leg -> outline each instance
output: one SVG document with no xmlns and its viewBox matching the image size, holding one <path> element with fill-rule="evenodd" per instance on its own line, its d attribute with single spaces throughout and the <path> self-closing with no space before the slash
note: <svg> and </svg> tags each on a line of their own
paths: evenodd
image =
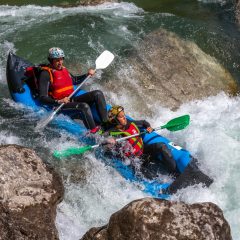
<svg viewBox="0 0 240 240">
<path fill-rule="evenodd" d="M 75 102 L 72 102 L 65 104 L 62 109 L 61 112 L 66 114 L 69 112 L 80 112 L 81 116 L 82 121 L 83 119 L 84 124 L 87 129 L 94 129 L 96 126 L 92 115 L 91 110 L 88 104 L 80 102 L 80 103 Z"/>
<path fill-rule="evenodd" d="M 153 143 L 155 144 L 144 145 L 144 154 L 150 156 L 150 161 L 156 163 L 159 161 L 158 156 L 160 153 L 162 157 L 162 163 L 167 170 L 172 173 L 178 173 L 176 163 L 171 153 L 171 152 L 166 145 L 167 144 L 161 143 Z"/>
<path fill-rule="evenodd" d="M 73 101 L 76 102 L 84 102 L 90 105 L 91 107 L 94 103 L 96 106 L 96 108 L 101 121 L 103 122 L 107 122 L 108 118 L 107 117 L 107 111 L 105 98 L 103 94 L 100 90 L 95 90 L 90 92 L 89 92 L 79 96 L 73 98 Z"/>
<path fill-rule="evenodd" d="M 208 187 L 213 183 L 213 179 L 208 176 L 199 169 L 197 159 L 192 158 L 191 162 L 188 165 L 185 169 L 183 173 L 175 179 L 175 181 L 166 189 L 166 193 L 170 194 L 174 194 L 175 193 L 180 189 L 185 188 L 188 186 L 189 186 L 201 183 L 207 187 Z"/>
</svg>

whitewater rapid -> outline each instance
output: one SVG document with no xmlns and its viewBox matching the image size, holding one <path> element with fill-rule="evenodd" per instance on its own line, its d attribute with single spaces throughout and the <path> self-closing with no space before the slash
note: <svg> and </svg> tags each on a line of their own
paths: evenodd
<svg viewBox="0 0 240 240">
<path fill-rule="evenodd" d="M 150 121 L 153 126 L 159 126 L 173 118 L 188 113 L 191 117 L 191 124 L 187 129 L 179 132 L 171 133 L 163 130 L 162 134 L 189 150 L 193 156 L 199 159 L 201 169 L 214 179 L 214 183 L 208 189 L 200 185 L 181 190 L 171 197 L 172 200 L 183 201 L 188 203 L 205 202 L 212 202 L 220 206 L 223 211 L 226 218 L 231 226 L 233 238 L 237 240 L 240 233 L 238 227 L 240 223 L 239 216 L 239 205 L 240 193 L 238 190 L 238 186 L 240 162 L 240 124 L 239 126 L 240 114 L 239 107 L 240 101 L 239 97 L 230 98 L 222 92 L 218 96 L 210 97 L 206 99 L 185 104 L 176 112 L 171 111 L 160 107 L 159 112 L 154 119 L 148 119 L 147 112 L 145 117 Z M 58 226 L 61 229 L 62 239 L 69 239 L 69 235 L 65 234 L 62 226 L 69 221 L 73 224 L 66 224 L 72 227 L 72 240 L 80 236 L 89 228 L 93 226 L 99 226 L 106 224 L 111 214 L 119 209 L 132 200 L 145 196 L 145 195 L 123 179 L 112 169 L 110 169 L 89 154 L 86 158 L 84 162 L 80 161 L 87 169 L 91 165 L 91 173 L 88 177 L 86 185 L 80 185 L 70 184 L 66 186 L 66 196 L 64 202 L 60 205 L 57 220 Z M 73 205 L 78 207 L 73 210 Z"/>
<path fill-rule="evenodd" d="M 37 27 L 42 24 L 57 22 L 66 17 L 81 14 L 94 14 L 100 17 L 105 25 L 109 26 L 119 20 L 121 23 L 115 32 L 118 36 L 122 36 L 125 42 L 130 42 L 135 38 L 131 29 L 126 26 L 125 19 L 142 19 L 143 10 L 132 4 L 122 3 L 118 4 L 107 4 L 96 7 L 61 8 L 53 7 L 42 7 L 31 5 L 23 7 L 0 6 L 0 19 L 1 23 L 0 30 L 0 74 L 1 94 L 0 99 L 1 103 L 0 112 L 0 144 L 18 144 L 35 149 L 42 158 L 52 164 L 63 176 L 65 191 L 64 201 L 58 205 L 56 222 L 61 240 L 72 240 L 79 239 L 89 228 L 106 224 L 111 214 L 133 200 L 147 196 L 136 186 L 123 179 L 115 170 L 96 159 L 94 153 L 89 153 L 82 157 L 73 157 L 63 160 L 57 160 L 52 157 L 52 151 L 79 145 L 78 136 L 70 134 L 51 125 L 42 133 L 34 133 L 34 128 L 39 118 L 35 113 L 21 105 L 13 102 L 10 98 L 7 88 L 5 73 L 6 57 L 9 50 L 16 52 L 21 51 L 30 57 L 40 54 L 41 58 L 45 57 L 44 53 L 27 53 L 27 48 L 22 50 L 21 35 L 18 31 L 30 31 L 31 27 Z M 123 99 L 127 114 L 133 117 L 146 119 L 155 127 L 161 126 L 172 118 L 186 114 L 190 114 L 191 120 L 189 127 L 182 131 L 171 133 L 165 130 L 160 133 L 190 151 L 192 155 L 198 159 L 202 170 L 214 179 L 214 183 L 207 189 L 202 186 L 189 187 L 178 192 L 170 199 L 189 203 L 202 202 L 212 202 L 218 204 L 222 210 L 231 227 L 233 239 L 238 240 L 240 233 L 240 192 L 237 187 L 240 176 L 240 96 L 230 97 L 223 93 L 202 100 L 194 101 L 184 104 L 175 112 L 161 106 L 161 102 L 155 102 L 154 108 L 155 112 L 153 117 L 150 105 L 143 114 L 140 106 L 132 110 L 131 103 L 135 101 L 134 92 L 127 94 L 121 91 L 121 97 L 115 92 L 106 92 L 107 98 L 111 103 L 121 104 Z M 103 42 L 100 35 L 99 40 L 86 36 L 88 49 L 93 49 L 99 51 L 109 42 Z M 105 92 L 99 81 L 92 84 L 92 88 L 100 87 Z M 97 29 L 96 23 L 92 20 L 88 28 Z M 121 53 L 121 41 L 120 46 L 115 53 L 118 58 Z M 72 44 L 72 55 L 77 51 Z M 84 55 L 87 63 L 92 58 Z M 16 45 L 15 40 L 21 43 Z M 39 49 L 43 46 L 39 44 Z"/>
</svg>

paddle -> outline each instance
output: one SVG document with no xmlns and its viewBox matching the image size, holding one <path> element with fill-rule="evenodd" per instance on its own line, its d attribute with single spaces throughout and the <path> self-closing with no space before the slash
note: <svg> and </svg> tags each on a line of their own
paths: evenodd
<svg viewBox="0 0 240 240">
<path fill-rule="evenodd" d="M 113 61 L 114 57 L 114 55 L 110 52 L 106 50 L 96 59 L 95 64 L 95 70 L 104 69 Z M 54 117 L 65 104 L 66 103 L 63 103 L 56 108 L 50 115 L 43 119 L 37 124 L 36 129 L 36 130 L 40 130 L 44 128 Z M 69 98 L 73 97 L 80 89 L 82 86 L 91 76 L 89 74 L 89 76 L 85 78 L 83 82 L 74 90 L 74 92 L 69 95 Z"/>
<path fill-rule="evenodd" d="M 153 131 L 157 131 L 163 129 L 167 129 L 170 131 L 176 131 L 184 129 L 185 127 L 189 125 L 190 120 L 190 116 L 188 115 L 185 115 L 178 117 L 171 120 L 164 125 L 157 128 L 153 129 Z M 69 148 L 65 150 L 61 151 L 54 151 L 53 155 L 57 158 L 61 158 L 70 156 L 71 155 L 83 154 L 84 153 L 87 151 L 97 148 L 104 145 L 108 144 L 107 142 L 103 142 L 103 143 L 95 145 L 89 145 L 82 147 L 79 148 L 75 147 Z M 136 137 L 141 135 L 147 133 L 146 131 L 144 132 L 138 133 L 133 135 L 120 138 L 116 139 L 116 142 L 119 142 L 124 141 L 130 138 Z"/>
</svg>

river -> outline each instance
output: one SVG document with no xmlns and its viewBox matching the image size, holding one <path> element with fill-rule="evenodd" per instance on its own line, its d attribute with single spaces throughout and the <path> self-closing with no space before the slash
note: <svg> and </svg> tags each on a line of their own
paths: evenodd
<svg viewBox="0 0 240 240">
<path fill-rule="evenodd" d="M 86 84 L 85 89 L 93 89 L 100 88 L 104 91 L 104 83 L 112 80 L 108 77 L 115 73 L 116 66 L 125 56 L 125 51 L 134 47 L 136 42 L 140 41 L 148 33 L 160 27 L 174 32 L 183 38 L 193 41 L 205 52 L 214 57 L 231 73 L 238 83 L 240 83 L 240 69 L 239 65 L 240 39 L 239 29 L 234 23 L 233 7 L 230 2 L 221 1 L 167 0 L 150 1 L 136 0 L 129 2 L 103 4 L 98 6 L 78 7 L 68 5 L 75 4 L 75 0 L 66 2 L 56 0 L 46 1 L 10 1 L 0 0 L 0 140 L 0 144 L 19 144 L 35 149 L 40 156 L 56 168 L 63 177 L 66 190 L 64 200 L 58 207 L 56 224 L 62 240 L 73 240 L 78 239 L 91 227 L 106 224 L 111 214 L 133 200 L 145 196 L 137 187 L 126 181 L 111 168 L 106 166 L 91 153 L 87 154 L 83 157 L 73 157 L 63 160 L 57 160 L 52 157 L 53 150 L 78 145 L 78 136 L 56 128 L 52 123 L 41 133 L 34 131 L 34 127 L 39 120 L 39 115 L 21 105 L 13 102 L 8 92 L 5 73 L 6 67 L 6 58 L 9 50 L 27 59 L 34 64 L 46 62 L 47 52 L 50 47 L 55 46 L 61 47 L 66 53 L 65 63 L 74 73 L 85 72 L 89 66 L 94 67 L 94 62 L 97 56 L 106 48 L 115 54 L 115 62 L 105 70 L 100 72 L 97 79 Z M 161 106 L 161 102 L 156 102 L 157 110 L 155 116 L 151 116 L 150 105 L 142 117 L 151 122 L 152 126 L 159 126 L 173 118 L 185 114 L 190 114 L 192 120 L 190 125 L 187 129 L 175 133 L 163 132 L 165 136 L 188 149 L 200 162 L 200 168 L 214 179 L 214 183 L 207 189 L 201 186 L 189 187 L 172 196 L 172 200 L 179 200 L 191 203 L 209 201 L 216 203 L 223 209 L 224 215 L 230 224 L 234 240 L 238 240 L 240 235 L 240 193 L 238 185 L 240 174 L 240 96 L 230 97 L 223 93 L 217 95 L 184 104 L 175 112 Z M 118 104 L 124 99 L 126 111 L 131 109 L 131 103 L 134 99 L 134 91 L 130 94 L 122 92 L 119 99 L 119 93 L 112 91 L 105 92 L 108 102 Z M 128 113 L 134 117 L 139 117 L 140 108 Z"/>
</svg>

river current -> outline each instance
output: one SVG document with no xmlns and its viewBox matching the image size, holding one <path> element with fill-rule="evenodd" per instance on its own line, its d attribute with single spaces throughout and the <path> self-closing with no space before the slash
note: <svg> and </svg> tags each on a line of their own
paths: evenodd
<svg viewBox="0 0 240 240">
<path fill-rule="evenodd" d="M 109 3 L 96 6 L 82 7 L 52 6 L 62 1 L 21 1 L 6 1 L 0 0 L 0 144 L 18 144 L 33 148 L 46 161 L 53 165 L 64 178 L 65 194 L 64 201 L 58 206 L 56 223 L 62 240 L 73 240 L 78 239 L 91 227 L 105 225 L 112 214 L 131 201 L 146 196 L 137 187 L 123 179 L 113 168 L 105 166 L 92 152 L 81 157 L 73 157 L 63 160 L 57 160 L 52 157 L 52 152 L 57 149 L 62 149 L 79 144 L 78 136 L 56 128 L 52 123 L 41 133 L 34 131 L 35 125 L 40 119 L 40 115 L 25 107 L 12 101 L 8 91 L 5 74 L 7 54 L 10 50 L 35 64 L 45 62 L 48 49 L 53 46 L 61 47 L 66 53 L 65 65 L 69 67 L 73 73 L 86 72 L 87 68 L 94 65 L 95 58 L 104 50 L 109 49 L 115 56 L 114 63 L 106 69 L 97 73 L 97 78 L 88 82 L 84 88 L 89 89 L 100 88 L 105 94 L 109 103 L 121 104 L 123 100 L 127 113 L 133 117 L 146 119 L 154 126 L 160 126 L 175 117 L 185 114 L 191 114 L 191 124 L 185 130 L 173 133 L 162 131 L 163 135 L 189 150 L 193 156 L 199 159 L 201 169 L 214 179 L 214 183 L 207 189 L 200 186 L 189 187 L 172 196 L 171 199 L 191 203 L 210 201 L 219 205 L 231 227 L 233 239 L 238 240 L 240 235 L 240 193 L 238 185 L 240 174 L 240 96 L 230 97 L 223 93 L 200 100 L 194 101 L 184 104 L 175 112 L 163 107 L 160 102 L 155 102 L 156 113 L 153 118 L 150 108 L 140 114 L 142 108 L 132 110 L 131 102 L 135 101 L 134 90 L 131 94 L 121 93 L 121 99 L 118 92 L 110 91 L 104 92 L 104 83 L 112 80 L 108 77 L 116 73 L 116 67 L 126 56 L 124 52 L 130 49 L 148 33 L 160 27 L 175 32 L 183 38 L 193 41 L 204 51 L 215 58 L 232 74 L 236 81 L 240 83 L 240 69 L 239 65 L 240 39 L 239 28 L 234 24 L 233 9 L 230 3 L 221 1 L 180 1 L 147 1 L 136 0 L 131 2 Z"/>
</svg>

